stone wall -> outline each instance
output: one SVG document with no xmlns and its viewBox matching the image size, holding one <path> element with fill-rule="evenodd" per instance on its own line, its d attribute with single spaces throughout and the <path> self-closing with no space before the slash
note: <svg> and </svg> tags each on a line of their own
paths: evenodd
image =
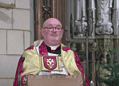
<svg viewBox="0 0 119 86">
<path fill-rule="evenodd" d="M 30 25 L 30 0 L 0 0 L 0 3 L 12 4 L 11 3 L 15 4 L 15 8 L 11 9 L 13 8 L 8 9 L 0 7 L 0 86 L 13 86 L 13 83 L 15 75 L 17 64 L 20 57 L 24 50 L 25 49 L 30 45 Z"/>
</svg>

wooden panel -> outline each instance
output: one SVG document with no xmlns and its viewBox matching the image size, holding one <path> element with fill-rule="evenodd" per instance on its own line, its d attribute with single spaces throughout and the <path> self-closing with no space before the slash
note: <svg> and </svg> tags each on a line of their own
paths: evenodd
<svg viewBox="0 0 119 86">
<path fill-rule="evenodd" d="M 35 26 L 34 24 L 35 28 L 35 32 L 34 30 L 35 34 L 34 36 L 36 37 L 33 39 L 38 40 L 36 39 L 41 39 L 42 38 L 40 33 L 40 29 L 41 29 L 43 25 L 43 21 L 41 20 L 43 20 L 42 15 L 42 6 L 43 0 L 35 0 Z"/>
<path fill-rule="evenodd" d="M 35 29 L 34 33 L 35 31 L 34 35 L 35 39 L 34 37 L 35 40 L 42 39 L 42 37 L 40 31 L 40 30 L 43 26 L 43 22 L 48 18 L 52 17 L 56 18 L 61 22 L 63 30 L 64 28 L 65 30 L 65 0 L 35 0 L 35 18 L 34 31 Z M 48 5 L 49 7 L 51 4 L 51 8 L 48 12 L 42 8 L 42 5 L 44 5 L 46 9 L 49 9 Z M 63 43 L 65 43 L 65 39 L 64 41 L 65 38 L 63 34 L 62 44 Z M 50 15 L 47 13 L 50 12 Z"/>
<path fill-rule="evenodd" d="M 60 8 L 61 15 L 61 19 L 62 27 L 64 30 L 63 38 L 62 39 L 62 43 L 65 44 L 65 0 L 61 0 L 61 10 Z"/>
<path fill-rule="evenodd" d="M 40 75 L 36 75 L 34 76 L 28 76 L 26 83 L 26 85 L 24 86 L 82 86 L 82 83 L 80 77 L 81 76 L 75 75 L 68 76 L 64 75 L 44 75 L 38 76 Z"/>
<path fill-rule="evenodd" d="M 62 0 L 57 0 L 57 19 L 60 20 L 60 1 Z"/>
<path fill-rule="evenodd" d="M 52 14 L 52 17 L 57 18 L 57 10 L 56 12 L 57 8 L 57 0 L 52 0 L 51 5 L 52 7 L 51 8 L 52 12 L 51 10 Z"/>
</svg>

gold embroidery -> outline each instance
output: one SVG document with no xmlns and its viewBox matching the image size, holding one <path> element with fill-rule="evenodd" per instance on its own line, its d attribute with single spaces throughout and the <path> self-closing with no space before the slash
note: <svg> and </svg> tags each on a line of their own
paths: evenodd
<svg viewBox="0 0 119 86">
<path fill-rule="evenodd" d="M 82 83 L 83 83 L 82 76 L 82 75 L 77 66 L 75 60 L 74 52 L 71 50 L 65 51 L 61 50 L 62 59 L 64 64 L 64 66 L 70 75 L 80 75 Z M 63 45 L 62 43 L 61 48 L 65 46 Z"/>
<path fill-rule="evenodd" d="M 35 45 L 33 49 L 24 51 L 23 55 L 21 56 L 25 57 L 25 60 L 23 64 L 23 69 L 26 69 L 24 71 L 20 76 L 22 77 L 24 75 L 31 74 L 35 75 L 41 71 L 41 70 L 45 68 L 42 68 L 43 63 L 42 62 L 42 57 L 44 56 L 39 56 L 36 50 Z M 63 52 L 62 47 L 65 47 L 65 45 L 61 44 L 61 57 L 56 57 L 58 58 L 57 61 L 58 65 L 59 64 L 56 69 L 57 70 L 63 71 L 62 70 L 61 65 L 62 67 L 62 61 L 63 63 L 65 68 L 68 72 L 70 75 L 80 75 L 82 81 L 82 75 L 80 71 L 78 69 L 76 65 L 76 64 L 73 51 L 72 50 L 64 51 Z"/>
<path fill-rule="evenodd" d="M 40 71 L 41 67 L 41 63 L 40 65 L 41 61 L 40 63 L 41 59 L 39 55 L 38 55 L 35 47 L 32 49 L 24 51 L 23 55 L 21 56 L 25 57 L 25 62 L 24 60 L 23 66 L 24 72 L 20 75 L 21 77 L 28 74 L 32 74 L 35 75 L 36 74 Z"/>
</svg>

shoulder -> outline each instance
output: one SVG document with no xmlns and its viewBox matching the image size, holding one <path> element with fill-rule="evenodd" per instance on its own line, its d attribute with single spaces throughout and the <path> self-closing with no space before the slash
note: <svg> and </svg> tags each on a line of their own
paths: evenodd
<svg viewBox="0 0 119 86">
<path fill-rule="evenodd" d="M 28 50 L 34 49 L 36 47 L 40 45 L 43 41 L 44 40 L 36 40 L 38 41 L 34 41 L 32 45 L 30 45 L 27 49 L 26 47 L 25 51 Z"/>
<path fill-rule="evenodd" d="M 24 50 L 24 51 L 22 55 L 22 56 L 26 58 L 28 56 L 33 53 L 31 52 L 34 52 L 34 45 L 29 46 L 27 49 Z"/>
<path fill-rule="evenodd" d="M 36 50 L 36 46 L 35 45 L 36 41 L 34 41 L 34 43 L 24 50 L 24 51 L 22 55 L 22 56 L 27 55 L 35 51 Z"/>
<path fill-rule="evenodd" d="M 71 50 L 74 54 L 76 56 L 78 56 L 78 54 L 69 47 L 62 44 L 62 50 L 67 52 L 67 51 Z"/>
<path fill-rule="evenodd" d="M 35 57 L 33 56 L 38 54 L 36 49 L 36 45 L 34 45 L 38 42 L 34 41 L 34 43 L 26 49 L 24 51 L 22 55 L 22 57 L 25 57 L 25 60 L 30 58 Z"/>
<path fill-rule="evenodd" d="M 67 52 L 70 53 L 74 54 L 74 57 L 77 64 L 81 63 L 80 62 L 80 60 L 78 54 L 69 47 L 64 45 L 62 45 L 62 50 Z"/>
<path fill-rule="evenodd" d="M 73 50 L 69 47 L 63 44 L 61 44 L 61 46 L 62 50 L 67 52 L 67 51 L 71 50 L 71 51 Z"/>
<path fill-rule="evenodd" d="M 29 46 L 27 49 L 25 49 L 25 51 L 28 50 L 30 50 L 34 48 L 34 45 Z"/>
<path fill-rule="evenodd" d="M 69 51 L 70 50 L 74 52 L 75 53 L 77 53 L 73 51 L 70 47 L 66 46 L 63 44 L 61 44 L 63 52 L 64 51 Z"/>
</svg>

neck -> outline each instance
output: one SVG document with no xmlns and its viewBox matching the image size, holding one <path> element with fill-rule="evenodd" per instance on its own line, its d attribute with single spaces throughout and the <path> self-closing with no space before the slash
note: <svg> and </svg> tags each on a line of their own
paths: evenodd
<svg viewBox="0 0 119 86">
<path fill-rule="evenodd" d="M 60 44 L 58 45 L 49 45 L 45 44 L 50 47 L 56 47 L 60 46 Z"/>
<path fill-rule="evenodd" d="M 50 47 L 51 50 L 55 50 L 61 45 L 56 45 L 58 46 L 47 46 Z"/>
<path fill-rule="evenodd" d="M 60 43 L 52 43 L 54 44 L 48 43 L 44 41 L 47 46 L 58 46 L 62 44 Z"/>
<path fill-rule="evenodd" d="M 49 45 L 47 44 L 45 45 L 51 48 L 51 50 L 54 50 L 58 48 L 61 44 L 53 45 Z"/>
</svg>

